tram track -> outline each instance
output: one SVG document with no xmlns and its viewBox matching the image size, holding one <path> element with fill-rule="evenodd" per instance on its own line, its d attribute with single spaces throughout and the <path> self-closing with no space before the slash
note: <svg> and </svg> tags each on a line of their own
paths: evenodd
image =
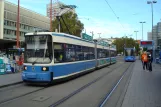
<svg viewBox="0 0 161 107">
<path fill-rule="evenodd" d="M 0 86 L 0 90 L 2 88 L 13 86 L 16 85 L 21 84 L 24 82 L 22 81 L 18 82 L 5 85 Z"/>
<path fill-rule="evenodd" d="M 8 103 L 12 101 L 17 100 L 25 96 L 36 93 L 36 92 L 40 92 L 45 89 L 53 86 L 47 86 L 49 87 L 45 87 L 37 89 L 33 91 L 28 92 L 14 97 L 5 99 L 3 100 L 0 99 L 0 105 Z M 103 75 L 98 76 L 100 77 L 96 77 L 96 79 L 89 83 L 84 85 L 84 86 L 81 87 L 81 90 L 80 87 L 77 91 L 71 92 L 73 93 L 72 97 L 73 96 L 77 93 L 78 93 L 82 90 L 96 82 L 102 78 L 106 75 L 113 71 L 114 70 L 119 68 L 124 64 L 122 63 L 118 64 L 115 68 L 112 67 L 108 72 L 103 74 Z M 67 98 L 67 95 L 65 98 L 61 98 L 65 100 L 66 100 L 70 98 L 71 97 L 71 93 L 70 96 L 68 95 L 69 98 Z M 58 101 L 61 101 L 59 100 L 58 99 L 56 106 L 58 104 L 59 106 L 58 102 L 59 103 Z M 54 102 L 53 104 L 55 104 Z M 97 70 L 96 71 L 97 73 Z"/>
<path fill-rule="evenodd" d="M 28 87 L 29 90 L 31 88 L 33 91 L 30 91 L 16 96 L 4 99 L 1 100 L 0 98 L 0 105 L 3 104 L 5 104 L 6 103 L 17 99 L 31 94 L 45 89 L 49 87 L 50 86 L 46 86 L 46 87 L 39 88 L 40 87 Z M 22 86 L 17 86 L 13 88 L 18 88 L 16 89 L 21 88 L 23 88 L 21 87 L 25 88 L 23 87 L 28 88 L 26 87 L 24 85 Z M 4 89 L 2 90 L 0 90 L 0 95 L 2 93 L 3 95 L 3 90 L 6 90 Z M 10 92 L 14 90 L 8 89 Z M 32 89 L 33 88 L 37 88 L 39 89 Z M 13 87 L 12 85 L 11 87 Z M 6 88 L 6 87 L 5 86 L 5 88 Z M 27 89 L 26 88 L 26 90 L 27 90 Z"/>
<path fill-rule="evenodd" d="M 100 76 L 88 83 L 84 85 L 78 89 L 74 91 L 66 96 L 60 99 L 49 106 L 50 107 L 54 107 L 58 106 L 62 104 L 66 101 L 73 97 L 75 95 L 79 93 L 90 86 L 103 78 L 109 74 L 113 71 L 120 68 L 120 66 L 121 68 L 124 63 L 121 64 L 116 67 L 117 68 L 112 69 L 108 72 Z"/>
<path fill-rule="evenodd" d="M 49 87 L 52 87 L 50 86 L 45 86 L 47 87 L 40 88 L 33 91 L 30 91 L 20 95 L 17 95 L 17 96 L 5 99 L 1 100 L 0 98 L 0 105 L 7 103 L 11 101 L 13 101 L 22 97 L 35 93 L 39 91 L 41 91 Z M 16 84 L 9 86 L 1 88 L 0 89 L 0 94 L 3 93 L 3 90 L 11 90 L 12 88 L 12 87 L 16 89 L 17 87 L 17 89 L 21 87 L 24 87 L 24 85 L 21 85 L 24 83 L 19 83 L 21 84 Z M 100 79 L 114 70 L 114 69 L 111 69 L 109 73 L 108 71 L 105 75 L 102 75 L 93 81 L 88 84 L 84 85 L 82 88 L 82 89 L 89 86 L 94 83 Z M 122 64 L 119 65 L 115 68 L 116 70 L 116 68 L 121 67 Z M 78 91 L 81 90 L 80 88 Z"/>
<path fill-rule="evenodd" d="M 0 88 L 0 92 L 1 92 L 6 89 L 10 89 L 12 87 L 16 88 L 17 87 L 18 87 L 24 83 L 22 81 L 21 83 L 17 83 L 9 85 L 5 85 L 1 87 Z"/>
<path fill-rule="evenodd" d="M 132 62 L 126 69 L 123 73 L 121 77 L 119 78 L 117 82 L 112 88 L 109 92 L 108 91 L 102 101 L 101 100 L 98 107 L 104 107 L 107 102 L 114 92 L 124 77 L 128 71 L 128 70 L 133 64 Z"/>
</svg>

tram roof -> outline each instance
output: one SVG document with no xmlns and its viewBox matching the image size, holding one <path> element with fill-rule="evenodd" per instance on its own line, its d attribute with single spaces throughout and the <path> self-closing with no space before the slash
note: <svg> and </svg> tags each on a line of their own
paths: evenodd
<svg viewBox="0 0 161 107">
<path fill-rule="evenodd" d="M 79 37 L 72 35 L 64 33 L 50 32 L 38 32 L 34 33 L 35 32 L 31 33 L 27 33 L 26 35 L 32 35 L 36 34 L 34 35 L 40 34 L 38 35 L 44 34 L 48 34 L 54 36 L 59 36 L 71 38 L 79 40 L 87 41 L 93 43 L 95 41 L 91 41 L 85 40 L 80 37 Z"/>
<path fill-rule="evenodd" d="M 25 35 L 35 35 L 33 34 L 38 35 L 48 34 L 54 36 L 58 36 L 70 38 L 83 41 L 91 43 L 94 43 L 93 39 L 92 41 L 91 41 L 83 39 L 80 37 L 79 37 L 72 35 L 64 33 L 52 32 L 31 32 L 33 33 L 28 33 Z M 105 45 L 99 44 L 97 45 L 103 46 Z M 104 46 L 107 47 L 109 46 Z"/>
</svg>

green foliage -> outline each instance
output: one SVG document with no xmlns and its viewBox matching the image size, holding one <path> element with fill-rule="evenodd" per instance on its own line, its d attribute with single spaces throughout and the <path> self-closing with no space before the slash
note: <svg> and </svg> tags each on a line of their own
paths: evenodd
<svg viewBox="0 0 161 107">
<path fill-rule="evenodd" d="M 147 48 L 143 48 L 143 51 L 147 51 Z"/>
<path fill-rule="evenodd" d="M 62 16 L 66 24 L 69 29 L 69 30 L 72 35 L 79 36 L 80 38 L 81 34 L 81 33 L 84 28 L 83 22 L 82 24 L 80 20 L 78 20 L 77 14 L 70 12 L 68 12 L 62 15 Z M 62 19 L 60 18 L 62 28 L 60 32 L 67 33 L 69 33 Z M 53 21 L 52 26 L 54 32 L 56 28 L 57 29 L 58 29 L 59 23 L 59 22 L 57 19 Z"/>
<path fill-rule="evenodd" d="M 125 37 L 123 38 L 124 37 L 120 38 L 117 38 L 114 42 L 113 44 L 116 45 L 117 53 L 125 52 L 124 51 L 124 47 L 127 48 L 131 48 L 135 47 L 136 51 L 136 53 L 138 53 L 140 49 L 139 50 L 139 45 L 134 39 Z"/>
</svg>

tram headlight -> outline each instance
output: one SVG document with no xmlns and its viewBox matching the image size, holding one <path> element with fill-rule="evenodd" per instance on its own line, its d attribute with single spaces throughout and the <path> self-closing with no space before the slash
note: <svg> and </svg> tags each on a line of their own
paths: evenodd
<svg viewBox="0 0 161 107">
<path fill-rule="evenodd" d="M 42 67 L 42 71 L 48 71 L 49 69 L 49 67 Z"/>
<path fill-rule="evenodd" d="M 27 70 L 27 68 L 28 67 L 24 66 L 24 70 Z"/>
<path fill-rule="evenodd" d="M 43 67 L 43 71 L 46 71 L 46 67 Z"/>
</svg>

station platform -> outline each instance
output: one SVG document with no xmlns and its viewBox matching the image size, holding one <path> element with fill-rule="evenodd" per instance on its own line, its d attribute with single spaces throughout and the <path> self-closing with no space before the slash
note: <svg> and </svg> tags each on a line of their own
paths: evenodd
<svg viewBox="0 0 161 107">
<path fill-rule="evenodd" d="M 10 74 L 0 75 L 0 88 L 12 85 L 22 83 L 21 72 L 19 73 L 14 73 Z"/>
<path fill-rule="evenodd" d="M 142 64 L 140 60 L 136 60 L 132 74 L 127 90 L 122 104 L 122 107 L 161 107 L 161 65 L 153 63 L 152 66 L 153 66 L 153 70 L 154 71 L 150 72 L 146 70 L 143 70 Z"/>
</svg>

